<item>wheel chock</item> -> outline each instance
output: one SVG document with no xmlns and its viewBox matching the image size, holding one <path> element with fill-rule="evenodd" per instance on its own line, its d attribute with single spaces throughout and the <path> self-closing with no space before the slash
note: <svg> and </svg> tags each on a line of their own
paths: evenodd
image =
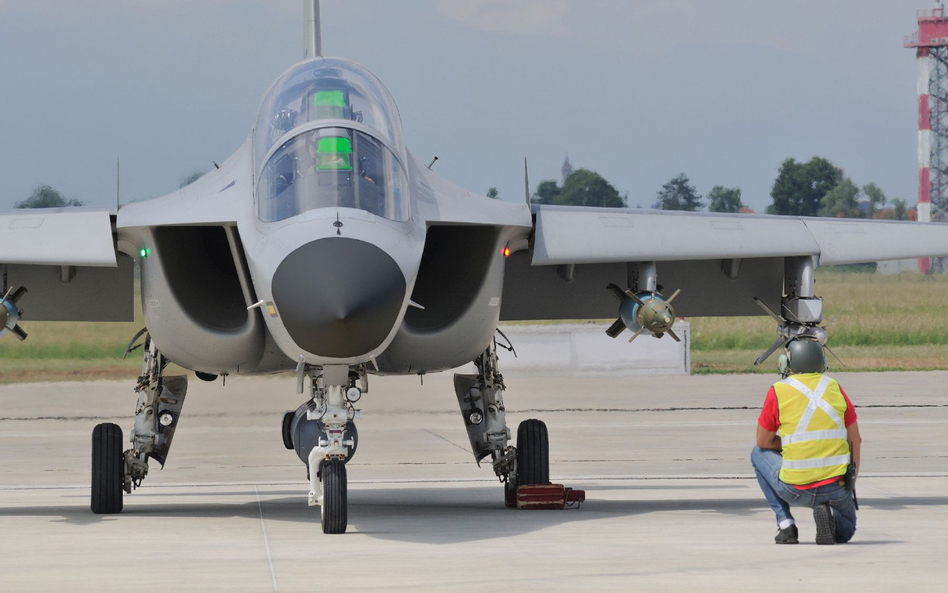
<svg viewBox="0 0 948 593">
<path fill-rule="evenodd" d="M 567 507 L 580 506 L 585 500 L 585 491 L 572 489 L 560 484 L 543 484 L 541 485 L 526 485 L 517 487 L 517 498 L 516 505 L 518 509 L 535 510 L 542 510 L 563 509 Z"/>
</svg>

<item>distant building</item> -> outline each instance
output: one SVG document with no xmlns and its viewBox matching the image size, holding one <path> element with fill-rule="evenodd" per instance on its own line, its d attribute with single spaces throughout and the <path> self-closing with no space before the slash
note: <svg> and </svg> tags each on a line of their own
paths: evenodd
<svg viewBox="0 0 948 593">
<path fill-rule="evenodd" d="M 564 186 L 568 177 L 573 173 L 574 169 L 570 162 L 567 154 L 561 169 L 562 178 L 561 182 L 561 186 Z"/>
</svg>

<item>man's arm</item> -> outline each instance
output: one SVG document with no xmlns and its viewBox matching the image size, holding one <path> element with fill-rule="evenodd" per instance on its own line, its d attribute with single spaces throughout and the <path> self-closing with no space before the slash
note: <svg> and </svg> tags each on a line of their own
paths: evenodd
<svg viewBox="0 0 948 593">
<path fill-rule="evenodd" d="M 847 428 L 847 439 L 852 445 L 852 450 L 853 460 L 856 466 L 856 476 L 858 477 L 860 462 L 861 438 L 858 427 L 858 422 L 854 422 L 849 426 Z"/>
<path fill-rule="evenodd" d="M 781 441 L 776 432 L 767 430 L 758 423 L 756 439 L 757 446 L 762 449 L 770 449 L 778 451 L 782 451 L 782 446 Z M 857 430 L 857 438 L 858 436 L 858 428 Z"/>
</svg>

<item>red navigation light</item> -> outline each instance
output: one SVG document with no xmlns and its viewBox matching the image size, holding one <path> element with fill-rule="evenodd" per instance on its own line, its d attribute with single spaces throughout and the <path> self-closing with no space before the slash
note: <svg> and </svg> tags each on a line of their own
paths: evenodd
<svg viewBox="0 0 948 593">
<path fill-rule="evenodd" d="M 508 257 L 511 255 L 511 251 L 509 247 L 504 247 L 501 252 L 504 257 Z"/>
</svg>

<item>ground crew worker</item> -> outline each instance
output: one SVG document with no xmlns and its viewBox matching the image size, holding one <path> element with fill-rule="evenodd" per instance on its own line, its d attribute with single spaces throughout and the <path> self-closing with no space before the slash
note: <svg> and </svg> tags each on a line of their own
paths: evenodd
<svg viewBox="0 0 948 593">
<path fill-rule="evenodd" d="M 758 482 L 778 522 L 777 544 L 798 544 L 798 530 L 789 506 L 803 506 L 813 508 L 817 544 L 847 543 L 856 531 L 856 515 L 853 493 L 845 487 L 845 477 L 850 460 L 850 442 L 853 459 L 858 469 L 861 440 L 855 411 L 849 399 L 837 382 L 824 374 L 826 362 L 821 343 L 810 339 L 798 337 L 785 346 L 785 353 L 780 358 L 779 367 L 784 380 L 775 384 L 768 392 L 758 422 L 756 444 L 750 456 Z"/>
</svg>

